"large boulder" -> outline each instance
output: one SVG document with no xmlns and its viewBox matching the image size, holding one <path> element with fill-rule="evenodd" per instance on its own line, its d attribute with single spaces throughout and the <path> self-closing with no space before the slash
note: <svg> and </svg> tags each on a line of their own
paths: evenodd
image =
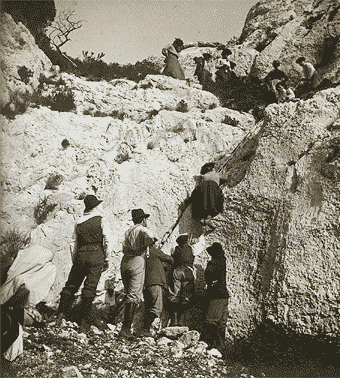
<svg viewBox="0 0 340 378">
<path fill-rule="evenodd" d="M 11 102 L 14 108 L 27 101 L 28 96 L 32 94 L 39 84 L 40 75 L 44 73 L 48 75 L 52 68 L 52 64 L 43 52 L 38 47 L 35 42 L 34 38 L 25 26 L 21 23 L 16 24 L 10 15 L 0 12 L 1 19 L 0 26 L 0 45 L 1 67 L 0 74 L 1 82 L 0 105 L 2 109 Z"/>
<path fill-rule="evenodd" d="M 299 56 L 303 56 L 317 67 L 320 82 L 327 80 L 329 86 L 339 82 L 339 69 L 340 29 L 339 25 L 340 15 L 340 8 L 337 1 L 325 0 L 315 2 L 311 0 L 292 0 L 283 2 L 276 0 L 261 1 L 252 7 L 248 14 L 239 42 L 244 46 L 252 47 L 259 52 L 251 72 L 252 76 L 263 78 L 272 68 L 272 61 L 279 58 L 283 69 L 294 84 L 301 77 L 302 71 L 295 61 Z"/>
<path fill-rule="evenodd" d="M 267 319 L 297 332 L 312 335 L 324 334 L 334 337 L 339 337 L 339 311 L 338 296 L 340 285 L 338 270 L 340 259 L 338 200 L 339 195 L 338 174 L 339 129 L 332 124 L 339 118 L 340 96 L 340 87 L 318 93 L 311 100 L 269 106 L 266 110 L 266 117 L 251 154 L 247 151 L 241 151 L 229 163 L 226 169 L 232 183 L 235 167 L 244 170 L 243 163 L 248 160 L 248 169 L 246 175 L 241 175 L 239 183 L 226 191 L 227 201 L 226 210 L 223 215 L 224 223 L 216 236 L 226 246 L 228 287 L 231 292 L 229 330 L 231 334 L 246 332 L 263 319 Z"/>
</svg>

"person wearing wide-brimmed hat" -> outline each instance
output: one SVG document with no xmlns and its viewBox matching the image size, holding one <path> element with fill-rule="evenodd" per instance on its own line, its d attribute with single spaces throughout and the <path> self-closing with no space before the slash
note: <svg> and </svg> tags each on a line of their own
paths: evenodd
<svg viewBox="0 0 340 378">
<path fill-rule="evenodd" d="M 189 306 L 195 293 L 195 277 L 194 262 L 195 256 L 201 253 L 205 247 L 205 238 L 204 240 L 205 230 L 204 230 L 196 243 L 189 245 L 189 234 L 182 234 L 176 239 L 177 245 L 172 256 L 174 261 L 173 266 L 172 278 L 169 289 L 170 312 L 171 318 L 170 326 L 176 326 L 181 324 L 181 317 Z"/>
<path fill-rule="evenodd" d="M 147 227 L 147 218 L 149 218 L 150 214 L 146 214 L 142 209 L 132 209 L 132 218 L 134 225 L 126 231 L 123 246 L 123 253 L 124 255 L 121 262 L 121 274 L 126 296 L 124 318 L 122 328 L 120 333 L 120 337 L 129 338 L 133 337 L 131 329 L 135 312 L 140 301 L 141 301 L 143 292 L 145 277 L 145 269 L 148 247 L 154 244 L 157 240 L 152 233 Z"/>
<path fill-rule="evenodd" d="M 85 333 L 89 331 L 90 327 L 90 319 L 92 304 L 96 294 L 97 287 L 102 271 L 107 269 L 109 264 L 111 249 L 108 244 L 111 244 L 111 233 L 109 224 L 103 218 L 102 201 L 97 199 L 95 195 L 87 195 L 84 199 L 85 208 L 83 216 L 79 218 L 75 226 L 73 241 L 73 264 L 66 283 L 61 293 L 58 312 L 57 325 L 61 325 L 66 313 L 70 310 L 76 293 L 85 279 L 84 285 L 82 291 L 81 311 L 82 317 L 79 331 Z"/>
<path fill-rule="evenodd" d="M 220 186 L 221 185 L 227 182 L 227 178 L 223 175 L 215 170 L 215 162 L 210 162 L 203 165 L 200 172 L 201 176 L 201 181 L 194 189 L 187 203 L 192 203 L 192 215 L 194 219 L 200 220 L 203 225 L 214 231 L 215 227 L 212 222 L 212 218 L 223 212 L 224 197 L 223 192 Z"/>
<path fill-rule="evenodd" d="M 211 246 L 206 249 L 211 258 L 207 265 L 204 276 L 207 284 L 207 290 L 208 306 L 205 318 L 204 329 L 202 335 L 202 339 L 207 342 L 210 347 L 214 347 L 221 350 L 223 353 L 225 350 L 225 339 L 226 325 L 228 317 L 228 302 L 229 294 L 226 285 L 226 259 L 221 243 L 214 242 Z"/>
</svg>

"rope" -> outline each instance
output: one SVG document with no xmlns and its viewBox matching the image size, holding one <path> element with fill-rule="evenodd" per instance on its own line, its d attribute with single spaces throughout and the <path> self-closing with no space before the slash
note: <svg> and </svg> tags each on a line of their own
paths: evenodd
<svg viewBox="0 0 340 378">
<path fill-rule="evenodd" d="M 255 125 L 237 145 L 233 150 L 229 156 L 226 162 L 224 162 L 222 166 L 218 169 L 218 172 L 221 172 L 224 167 L 228 164 L 236 150 L 248 141 L 248 138 L 251 134 L 259 125 L 259 123 L 261 123 L 261 129 L 263 125 L 263 120 L 260 121 L 260 122 L 255 124 Z M 171 228 L 165 233 L 161 239 L 160 246 L 161 247 L 166 243 L 179 223 L 183 215 L 187 208 L 188 208 L 189 204 L 186 204 L 184 208 Z"/>
</svg>

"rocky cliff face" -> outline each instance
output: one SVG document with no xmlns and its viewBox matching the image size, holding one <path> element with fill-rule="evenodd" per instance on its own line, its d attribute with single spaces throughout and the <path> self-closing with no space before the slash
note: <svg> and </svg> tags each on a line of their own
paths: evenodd
<svg viewBox="0 0 340 378">
<path fill-rule="evenodd" d="M 275 59 L 279 59 L 282 63 L 283 70 L 295 81 L 299 78 L 301 71 L 295 61 L 297 57 L 303 56 L 317 67 L 320 78 L 320 82 L 326 78 L 333 83 L 339 83 L 340 77 L 339 63 L 340 45 L 340 6 L 337 0 L 323 0 L 319 1 L 307 0 L 293 0 L 285 1 L 271 0 L 258 2 L 249 12 L 240 39 L 241 43 L 255 49 L 259 52 L 251 71 L 252 76 L 262 77 L 272 69 L 271 62 Z"/>
<path fill-rule="evenodd" d="M 116 277 L 118 289 L 122 236 L 131 223 L 131 208 L 141 207 L 151 214 L 149 225 L 159 238 L 175 223 L 184 199 L 190 194 L 202 164 L 213 159 L 228 177 L 228 183 L 224 190 L 227 199 L 224 211 L 216 220 L 217 230 L 207 237 L 207 246 L 216 240 L 223 244 L 227 257 L 227 284 L 231 294 L 228 330 L 230 337 L 236 339 L 249 335 L 261 321 L 268 319 L 298 333 L 339 337 L 340 317 L 339 294 L 340 290 L 339 199 L 339 140 L 340 86 L 319 92 L 310 100 L 269 105 L 265 112 L 265 118 L 257 123 L 252 115 L 221 107 L 216 96 L 204 91 L 192 80 L 187 83 L 163 76 L 148 76 L 138 84 L 123 79 L 110 82 L 89 82 L 68 74 L 51 76 L 48 70 L 40 84 L 42 97 L 49 98 L 56 92 L 72 94 L 72 111 L 59 111 L 47 106 L 30 107 L 26 112 L 12 119 L 2 116 L 1 144 L 1 232 L 15 228 L 31 232 L 33 241 L 54 250 L 59 275 L 47 301 L 55 302 L 66 279 L 71 265 L 69 246 L 74 223 L 82 212 L 84 194 L 94 193 L 103 200 L 113 236 L 113 269 L 103 276 L 98 288 L 99 302 L 106 277 Z M 261 75 L 270 69 L 272 58 L 271 51 L 291 65 L 294 54 L 302 55 L 298 47 L 288 55 L 286 49 L 294 43 L 301 46 L 308 38 L 297 39 L 307 15 L 321 14 L 309 30 L 316 38 L 319 22 L 339 15 L 334 2 L 291 1 L 287 2 L 259 2 L 250 12 L 241 38 L 244 44 L 232 48 L 241 75 L 246 77 L 249 73 Z M 16 95 L 9 82 L 9 73 L 3 67 L 19 67 L 30 63 L 20 60 L 27 52 L 22 46 L 9 44 L 13 37 L 9 30 L 22 30 L 24 37 L 28 32 L 24 26 L 1 26 L 8 31 L 1 41 L 7 53 L 2 69 L 6 77 L 5 104 L 7 92 Z M 192 218 L 188 207 L 165 247 L 164 252 L 170 252 L 179 233 L 188 232 L 197 238 L 201 227 Z M 205 51 L 215 52 L 216 47 L 193 46 L 181 52 L 181 59 L 189 76 L 193 73 L 192 57 Z M 34 73 L 50 68 L 49 61 L 36 47 L 33 41 L 25 48 L 31 52 L 35 65 Z M 204 253 L 196 261 L 198 276 L 197 292 L 201 294 L 204 287 L 203 272 L 209 256 Z M 336 72 L 334 63 L 325 73 Z M 279 33 L 271 40 L 270 31 Z M 5 15 L 9 25 L 14 21 Z"/>
</svg>

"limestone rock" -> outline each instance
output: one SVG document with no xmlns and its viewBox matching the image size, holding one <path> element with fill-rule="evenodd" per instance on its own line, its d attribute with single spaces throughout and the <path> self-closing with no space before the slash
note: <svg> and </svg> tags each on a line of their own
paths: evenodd
<svg viewBox="0 0 340 378">
<path fill-rule="evenodd" d="M 198 343 L 188 349 L 187 351 L 193 354 L 202 355 L 204 355 L 206 352 L 208 345 L 208 344 L 203 341 L 199 341 Z"/>
<path fill-rule="evenodd" d="M 69 367 L 61 368 L 59 374 L 60 378 L 82 378 L 83 376 L 79 371 L 77 367 L 73 366 L 71 366 Z"/>
<path fill-rule="evenodd" d="M 158 340 L 157 341 L 157 345 L 162 346 L 166 346 L 171 343 L 172 343 L 173 340 L 170 339 L 166 337 L 162 337 Z"/>
<path fill-rule="evenodd" d="M 251 71 L 251 75 L 262 78 L 272 69 L 271 63 L 275 59 L 281 60 L 282 68 L 290 78 L 294 86 L 302 74 L 301 68 L 294 61 L 300 56 L 305 56 L 317 69 L 320 83 L 324 80 L 328 80 L 328 86 L 332 83 L 339 83 L 340 76 L 338 60 L 340 51 L 339 38 L 340 32 L 339 28 L 340 12 L 338 2 L 330 0 L 324 0 L 316 2 L 308 0 L 284 1 L 272 0 L 264 2 L 259 2 L 250 9 L 239 42 L 245 47 L 252 47 L 259 52 Z"/>
<path fill-rule="evenodd" d="M 38 48 L 33 37 L 28 30 L 22 23 L 16 24 L 13 20 L 11 16 L 5 13 L 1 13 L 0 33 L 1 37 L 0 44 L 1 66 L 1 72 L 0 76 L 1 80 L 1 90 L 0 104 L 2 108 L 9 104 L 10 99 L 17 98 L 13 104 L 15 108 L 20 100 L 25 101 L 25 97 L 28 93 L 32 94 L 39 84 L 40 75 L 44 72 L 52 70 L 52 64 L 43 52 Z"/>
<path fill-rule="evenodd" d="M 200 333 L 198 331 L 192 330 L 187 332 L 186 332 L 182 335 L 181 336 L 178 341 L 182 343 L 184 346 L 184 348 L 189 348 L 187 347 L 193 346 L 197 343 L 200 337 Z"/>
<path fill-rule="evenodd" d="M 187 332 L 189 332 L 189 328 L 187 327 L 177 326 L 175 327 L 167 327 L 162 329 L 161 332 L 163 334 L 167 337 L 174 338 L 176 338 L 186 333 Z"/>
<path fill-rule="evenodd" d="M 218 358 L 222 358 L 222 356 L 221 352 L 214 348 L 209 350 L 208 349 L 207 353 L 209 356 Z"/>
<path fill-rule="evenodd" d="M 180 342 L 177 340 L 176 340 L 172 342 L 170 346 L 170 353 L 173 357 L 178 358 L 182 357 L 183 353 L 184 345 Z"/>
</svg>

